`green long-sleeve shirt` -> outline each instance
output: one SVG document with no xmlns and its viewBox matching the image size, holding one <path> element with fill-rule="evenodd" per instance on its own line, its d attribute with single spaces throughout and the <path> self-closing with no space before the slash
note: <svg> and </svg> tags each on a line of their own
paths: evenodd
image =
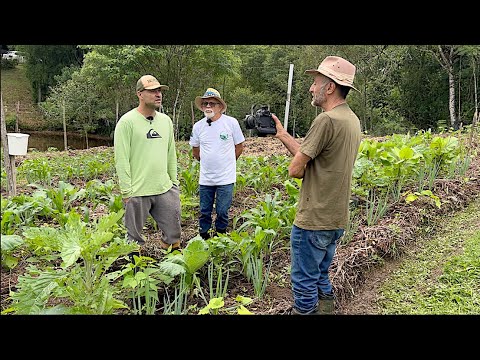
<svg viewBox="0 0 480 360">
<path fill-rule="evenodd" d="M 165 114 L 157 112 L 153 120 L 149 121 L 135 108 L 123 115 L 118 122 L 115 129 L 114 142 L 115 165 L 121 192 L 123 197 L 158 195 L 167 192 L 174 184 L 179 185 L 177 177 L 177 159 L 172 120 Z"/>
</svg>

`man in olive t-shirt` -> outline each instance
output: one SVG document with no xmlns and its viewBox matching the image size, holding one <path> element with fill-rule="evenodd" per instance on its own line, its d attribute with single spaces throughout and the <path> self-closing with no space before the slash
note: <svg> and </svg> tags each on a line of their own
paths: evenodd
<svg viewBox="0 0 480 360">
<path fill-rule="evenodd" d="M 290 177 L 303 178 L 296 215 L 291 234 L 291 279 L 294 302 L 290 314 L 334 314 L 334 295 L 328 272 L 333 259 L 338 241 L 343 235 L 349 219 L 349 204 L 352 174 L 361 139 L 360 121 L 345 100 L 351 88 L 357 90 L 353 85 L 355 66 L 346 60 L 336 56 L 327 56 L 317 69 L 304 71 L 315 78 L 309 90 L 312 95 L 312 105 L 321 107 L 323 112 L 314 119 L 301 145 L 284 129 L 279 119 L 273 115 L 277 131 L 275 136 L 283 143 L 294 157 L 288 168 Z"/>
</svg>

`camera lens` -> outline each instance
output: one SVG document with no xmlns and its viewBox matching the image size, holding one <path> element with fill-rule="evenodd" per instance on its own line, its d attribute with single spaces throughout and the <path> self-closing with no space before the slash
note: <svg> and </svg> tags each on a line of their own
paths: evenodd
<svg viewBox="0 0 480 360">
<path fill-rule="evenodd" d="M 255 117 L 251 115 L 247 115 L 245 118 L 244 122 L 245 122 L 246 129 L 255 129 Z"/>
</svg>

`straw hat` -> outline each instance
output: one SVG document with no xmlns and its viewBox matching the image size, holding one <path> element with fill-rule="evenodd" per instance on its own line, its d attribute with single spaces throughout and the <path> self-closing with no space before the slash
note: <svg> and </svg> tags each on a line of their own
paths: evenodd
<svg viewBox="0 0 480 360">
<path fill-rule="evenodd" d="M 346 60 L 340 57 L 336 56 L 327 56 L 322 62 L 317 69 L 306 70 L 305 74 L 315 75 L 319 73 L 324 75 L 328 77 L 338 84 L 352 88 L 357 91 L 360 91 L 354 87 L 353 84 L 356 68 L 353 64 Z"/>
<path fill-rule="evenodd" d="M 227 105 L 223 99 L 222 99 L 220 94 L 216 89 L 212 88 L 208 88 L 204 94 L 203 96 L 197 96 L 195 99 L 195 104 L 198 109 L 202 111 L 204 110 L 201 106 L 201 104 L 204 99 L 213 98 L 217 99 L 222 105 L 223 107 L 224 108 L 220 111 L 223 113 L 227 110 Z"/>
</svg>

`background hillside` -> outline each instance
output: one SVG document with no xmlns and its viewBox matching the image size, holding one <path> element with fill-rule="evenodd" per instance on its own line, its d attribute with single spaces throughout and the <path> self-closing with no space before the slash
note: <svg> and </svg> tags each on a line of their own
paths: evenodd
<svg viewBox="0 0 480 360">
<path fill-rule="evenodd" d="M 14 129 L 17 102 L 19 102 L 19 126 L 20 130 L 43 130 L 47 128 L 47 124 L 42 115 L 36 106 L 33 101 L 32 90 L 25 74 L 25 68 L 23 64 L 19 64 L 14 69 L 1 69 L 1 89 L 6 119 L 8 129 Z"/>
<path fill-rule="evenodd" d="M 24 53 L 26 75 L 30 84 L 33 101 L 38 104 L 51 130 L 62 131 L 64 117 L 70 131 L 107 136 L 112 136 L 116 122 L 121 116 L 139 103 L 134 90 L 134 85 L 140 76 L 150 73 L 169 86 L 162 100 L 162 111 L 171 117 L 174 124 L 176 140 L 188 140 L 193 122 L 203 115 L 194 105 L 194 99 L 210 87 L 217 89 L 228 104 L 228 114 L 240 120 L 251 113 L 253 104 L 266 104 L 280 118 L 286 118 L 285 111 L 289 112 L 287 131 L 296 137 L 304 137 L 311 121 L 320 110 L 311 106 L 311 95 L 308 90 L 312 79 L 304 74 L 305 69 L 317 68 L 322 59 L 330 55 L 342 56 L 356 65 L 355 84 L 358 91 L 349 93 L 348 103 L 361 119 L 362 131 L 372 136 L 381 136 L 426 130 L 442 131 L 448 128 L 458 129 L 470 125 L 477 107 L 477 84 L 480 46 L 448 45 L 187 45 L 11 45 L 14 50 Z"/>
</svg>

